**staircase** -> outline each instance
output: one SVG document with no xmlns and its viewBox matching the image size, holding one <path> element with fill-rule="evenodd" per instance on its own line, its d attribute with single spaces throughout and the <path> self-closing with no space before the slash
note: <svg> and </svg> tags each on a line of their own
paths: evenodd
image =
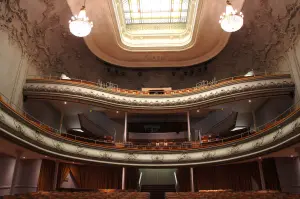
<svg viewBox="0 0 300 199">
<path fill-rule="evenodd" d="M 165 192 L 176 192 L 175 185 L 142 185 L 141 188 L 141 192 L 149 192 L 150 194 L 150 199 L 165 199 Z"/>
</svg>

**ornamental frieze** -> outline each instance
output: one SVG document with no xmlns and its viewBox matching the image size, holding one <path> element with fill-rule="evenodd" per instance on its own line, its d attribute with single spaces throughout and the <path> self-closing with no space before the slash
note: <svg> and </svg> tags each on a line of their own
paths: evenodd
<svg viewBox="0 0 300 199">
<path fill-rule="evenodd" d="M 24 94 L 28 96 L 33 95 L 33 96 L 37 95 L 50 96 L 52 95 L 64 97 L 70 97 L 77 96 L 84 97 L 84 100 L 96 102 L 100 102 L 111 103 L 112 106 L 124 106 L 141 107 L 145 109 L 179 107 L 187 107 L 196 103 L 204 103 L 208 101 L 216 101 L 223 97 L 227 97 L 230 95 L 238 95 L 243 93 L 243 95 L 250 91 L 253 93 L 255 91 L 268 90 L 268 92 L 278 92 L 274 89 L 280 89 L 277 91 L 285 91 L 288 93 L 294 90 L 294 84 L 291 78 L 284 76 L 281 78 L 277 77 L 273 80 L 271 75 L 270 79 L 256 80 L 245 82 L 237 83 L 233 85 L 228 85 L 214 90 L 195 93 L 190 93 L 180 96 L 173 95 L 173 97 L 161 95 L 160 96 L 154 95 L 155 96 L 132 95 L 124 96 L 117 92 L 110 92 L 102 90 L 97 90 L 93 87 L 90 88 L 79 84 L 78 85 L 68 84 L 63 84 L 58 81 L 52 80 L 52 81 L 28 80 L 24 87 Z M 66 96 L 67 93 L 70 96 Z"/>
<path fill-rule="evenodd" d="M 12 137 L 27 146 L 30 142 L 30 146 L 39 150 L 46 154 L 53 155 L 63 158 L 67 157 L 84 161 L 99 163 L 104 163 L 126 165 L 151 166 L 172 166 L 189 165 L 218 163 L 227 161 L 227 159 L 236 160 L 243 159 L 248 156 L 259 155 L 266 152 L 264 151 L 273 150 L 275 146 L 279 148 L 284 144 L 300 138 L 299 130 L 300 112 L 297 111 L 281 123 L 279 128 L 275 126 L 262 133 L 254 134 L 243 140 L 238 140 L 232 144 L 226 144 L 203 149 L 201 148 L 188 150 L 160 151 L 159 153 L 151 151 L 138 150 L 134 151 L 130 150 L 117 148 L 104 148 L 100 145 L 96 146 L 91 146 L 82 142 L 76 144 L 76 141 L 68 142 L 64 137 L 56 136 L 51 136 L 47 131 L 32 125 L 24 118 L 12 112 L 7 108 L 2 108 L 0 113 L 2 120 L 0 120 L 1 124 L 0 129 L 7 137 Z M 5 131 L 1 126 L 6 126 Z"/>
</svg>

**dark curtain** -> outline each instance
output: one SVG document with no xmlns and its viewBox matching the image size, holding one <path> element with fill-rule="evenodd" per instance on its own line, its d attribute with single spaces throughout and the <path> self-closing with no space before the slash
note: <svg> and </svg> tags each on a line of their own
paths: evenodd
<svg viewBox="0 0 300 199">
<path fill-rule="evenodd" d="M 81 180 L 80 188 L 97 189 L 121 189 L 122 168 L 121 167 L 117 167 L 109 166 L 111 167 L 101 166 L 80 166 L 79 171 L 80 169 L 80 182 Z"/>
<path fill-rule="evenodd" d="M 262 165 L 264 176 L 266 188 L 268 190 L 281 190 L 280 187 L 280 183 L 278 177 L 277 169 L 276 166 L 275 159 L 271 158 L 269 159 L 265 159 L 262 161 Z"/>
<path fill-rule="evenodd" d="M 75 181 L 77 186 L 80 187 L 82 187 L 81 184 L 80 167 L 79 165 L 78 165 L 69 165 L 69 171 L 73 177 Z"/>
<path fill-rule="evenodd" d="M 78 188 L 95 189 L 121 189 L 122 168 L 121 167 L 105 166 L 98 166 L 80 165 L 76 165 L 61 163 L 59 167 L 59 177 L 58 175 L 60 186 L 66 178 L 69 173 L 73 176 Z"/>
<path fill-rule="evenodd" d="M 230 189 L 236 191 L 248 191 L 254 189 L 253 184 L 254 180 L 260 188 L 260 181 L 259 170 L 257 162 L 249 162 L 251 163 L 235 164 L 224 165 L 216 166 L 201 166 L 194 168 L 194 177 L 195 189 L 196 191 L 201 190 Z"/>
<path fill-rule="evenodd" d="M 126 184 L 126 189 L 137 190 L 137 188 L 139 177 L 139 169 L 136 167 L 129 167 L 127 168 L 126 169 L 126 181 L 125 186 Z"/>
<path fill-rule="evenodd" d="M 191 191 L 190 180 L 190 168 L 184 167 L 180 167 L 182 168 L 178 168 L 177 172 L 176 175 L 177 173 L 177 178 L 179 186 L 179 191 L 182 192 L 189 192 Z"/>
<path fill-rule="evenodd" d="M 53 190 L 53 183 L 55 171 L 55 162 L 50 160 L 42 160 L 38 182 L 38 191 L 49 191 Z"/>
<path fill-rule="evenodd" d="M 60 187 L 61 185 L 67 177 L 70 171 L 69 164 L 61 163 L 59 164 L 58 177 L 58 186 L 56 187 Z"/>
</svg>

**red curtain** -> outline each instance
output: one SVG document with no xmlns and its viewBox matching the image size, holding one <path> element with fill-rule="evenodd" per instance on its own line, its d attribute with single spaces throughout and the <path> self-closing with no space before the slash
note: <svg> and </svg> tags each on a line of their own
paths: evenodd
<svg viewBox="0 0 300 199">
<path fill-rule="evenodd" d="M 257 162 L 251 162 L 249 163 L 237 164 L 233 164 L 217 166 L 202 166 L 194 168 L 194 177 L 195 189 L 196 191 L 201 190 L 230 189 L 236 191 L 246 191 L 254 189 L 253 182 L 256 182 L 259 188 L 261 184 L 260 181 L 259 170 Z"/>
<path fill-rule="evenodd" d="M 75 180 L 78 187 L 78 188 L 95 189 L 121 189 L 121 185 L 122 169 L 121 167 L 107 166 L 100 166 L 78 165 L 74 165 L 61 163 L 59 169 L 59 173 L 60 185 L 63 182 L 69 173 L 70 171 Z"/>
<path fill-rule="evenodd" d="M 59 164 L 58 177 L 58 187 L 62 186 L 61 185 L 67 177 L 70 171 L 69 164 L 61 163 Z"/>
<path fill-rule="evenodd" d="M 121 167 L 117 167 L 109 166 L 111 167 L 101 166 L 80 166 L 80 172 L 81 188 L 96 189 L 121 189 L 121 185 L 122 169 Z"/>
<path fill-rule="evenodd" d="M 182 192 L 189 192 L 191 191 L 190 180 L 190 168 L 184 167 L 180 167 L 177 171 L 177 173 L 176 173 L 179 186 L 179 191 Z"/>
<path fill-rule="evenodd" d="M 80 170 L 80 166 L 78 165 L 69 165 L 69 171 L 72 175 L 74 177 L 74 181 L 75 180 L 78 187 L 82 187 L 81 184 Z"/>
<path fill-rule="evenodd" d="M 139 169 L 136 167 L 130 167 L 126 168 L 126 181 L 125 186 L 126 184 L 126 189 L 131 190 L 129 189 L 133 190 L 137 190 L 137 188 L 139 177 Z"/>
<path fill-rule="evenodd" d="M 53 183 L 55 171 L 55 162 L 50 160 L 42 160 L 42 164 L 41 165 L 39 177 L 38 184 L 38 191 L 49 191 L 53 190 Z"/>
<path fill-rule="evenodd" d="M 268 159 L 264 159 L 262 162 L 262 164 L 264 176 L 266 188 L 268 190 L 281 190 L 280 186 L 280 182 L 279 182 L 277 170 L 275 160 L 272 158 Z"/>
</svg>

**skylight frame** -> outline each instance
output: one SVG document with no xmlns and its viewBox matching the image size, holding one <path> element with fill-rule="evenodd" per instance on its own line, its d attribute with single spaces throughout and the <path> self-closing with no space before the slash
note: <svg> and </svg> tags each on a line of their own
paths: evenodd
<svg viewBox="0 0 300 199">
<path fill-rule="evenodd" d="M 187 23 L 189 11 L 190 4 L 191 0 L 122 0 L 122 5 L 125 23 L 126 25 L 137 24 L 164 24 Z"/>
</svg>

